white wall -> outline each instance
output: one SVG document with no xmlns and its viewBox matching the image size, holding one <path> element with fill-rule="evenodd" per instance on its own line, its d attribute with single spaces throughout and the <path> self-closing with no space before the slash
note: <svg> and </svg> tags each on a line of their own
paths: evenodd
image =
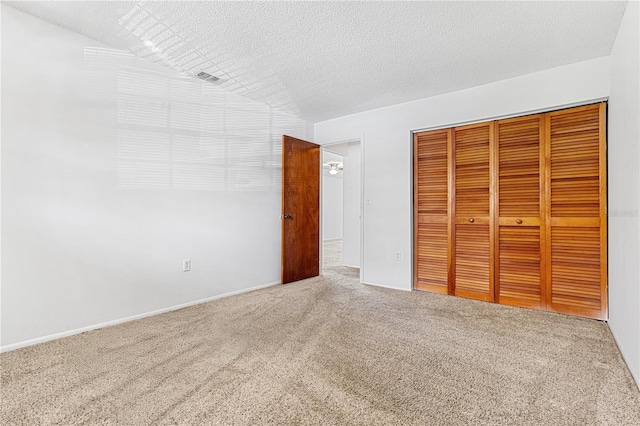
<svg viewBox="0 0 640 426">
<path fill-rule="evenodd" d="M 343 264 L 352 267 L 360 267 L 360 245 L 361 241 L 360 234 L 361 201 L 361 146 L 360 142 L 352 142 L 348 144 L 348 154 L 344 158 L 344 220 L 343 243 Z"/>
<path fill-rule="evenodd" d="M 310 140 L 309 124 L 238 96 L 224 93 L 213 86 L 146 62 L 2 5 L 2 222 L 1 345 L 4 350 L 100 324 L 280 281 L 281 135 L 285 133 Z M 192 272 L 182 273 L 182 259 L 192 259 Z"/>
<path fill-rule="evenodd" d="M 314 127 L 315 143 L 325 144 L 333 141 L 359 139 L 364 135 L 364 197 L 366 201 L 363 207 L 364 233 L 364 282 L 401 289 L 410 290 L 412 285 L 411 160 L 411 131 L 421 129 L 519 114 L 606 98 L 609 94 L 609 57 L 605 57 L 530 74 L 460 91 L 365 112 L 318 123 Z M 396 251 L 403 253 L 400 261 L 395 260 Z"/>
<path fill-rule="evenodd" d="M 640 71 L 640 4 L 636 2 L 629 2 L 611 54 L 611 92 L 609 104 L 608 163 L 609 187 L 608 191 L 609 278 L 609 305 L 610 311 L 609 324 L 623 355 L 640 387 L 640 202 Z"/>
<path fill-rule="evenodd" d="M 322 240 L 328 240 L 343 239 L 343 172 L 340 171 L 337 175 L 330 175 L 328 169 L 323 168 L 322 195 Z M 332 161 L 344 162 L 343 157 L 323 150 L 322 159 L 323 164 Z"/>
</svg>

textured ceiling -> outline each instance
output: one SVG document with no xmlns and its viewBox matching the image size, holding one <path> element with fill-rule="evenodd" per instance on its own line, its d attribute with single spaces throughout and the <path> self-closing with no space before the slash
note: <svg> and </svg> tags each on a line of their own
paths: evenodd
<svg viewBox="0 0 640 426">
<path fill-rule="evenodd" d="M 18 9 L 110 45 L 188 74 L 203 70 L 224 80 L 221 87 L 315 122 L 379 107 L 466 88 L 536 71 L 592 58 L 609 55 L 627 2 L 242 2 L 241 2 L 5 2 Z"/>
</svg>

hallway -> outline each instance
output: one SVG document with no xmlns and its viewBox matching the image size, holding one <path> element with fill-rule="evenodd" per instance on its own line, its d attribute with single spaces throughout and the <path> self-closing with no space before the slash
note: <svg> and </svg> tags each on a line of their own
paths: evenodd
<svg viewBox="0 0 640 426">
<path fill-rule="evenodd" d="M 323 262 L 322 275 L 342 275 L 349 278 L 355 278 L 359 280 L 360 269 L 342 265 L 342 239 L 333 240 L 323 241 Z"/>
</svg>

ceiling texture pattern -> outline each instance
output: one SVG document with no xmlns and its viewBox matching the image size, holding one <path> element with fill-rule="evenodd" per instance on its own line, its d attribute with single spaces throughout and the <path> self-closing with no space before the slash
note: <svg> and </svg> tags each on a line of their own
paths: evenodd
<svg viewBox="0 0 640 426">
<path fill-rule="evenodd" d="M 83 2 L 4 2 L 13 7 L 111 46 L 190 75 L 203 71 L 220 78 L 220 87 L 314 122 L 484 84 L 540 70 L 609 55 L 627 2 L 363 2 L 180 2 L 131 2 L 87 1 Z"/>
</svg>

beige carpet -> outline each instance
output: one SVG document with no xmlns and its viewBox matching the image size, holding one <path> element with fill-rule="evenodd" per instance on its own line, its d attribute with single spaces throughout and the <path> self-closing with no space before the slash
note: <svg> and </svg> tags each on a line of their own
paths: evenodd
<svg viewBox="0 0 640 426">
<path fill-rule="evenodd" d="M 261 290 L 8 353 L 1 354 L 1 424 L 126 424 L 315 424 L 466 425 L 470 424 L 515 425 L 640 425 L 640 394 L 623 362 L 606 323 L 419 292 L 396 291 L 357 284 L 358 270 L 333 265 L 326 268 L 324 277 Z M 326 259 L 335 261 L 339 248 L 335 242 Z"/>
</svg>

